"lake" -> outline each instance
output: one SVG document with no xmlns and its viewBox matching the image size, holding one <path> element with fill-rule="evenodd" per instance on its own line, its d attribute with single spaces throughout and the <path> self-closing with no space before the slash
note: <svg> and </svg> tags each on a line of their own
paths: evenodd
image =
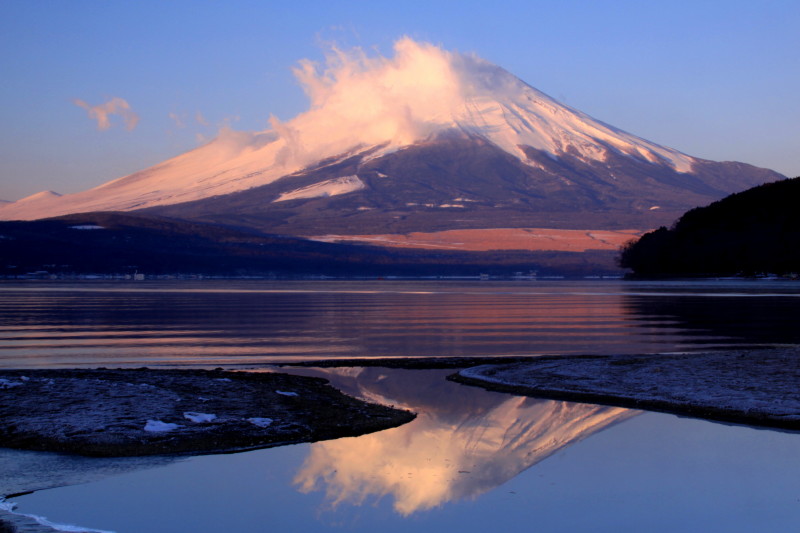
<svg viewBox="0 0 800 533">
<path fill-rule="evenodd" d="M 324 376 L 348 394 L 413 409 L 419 417 L 405 426 L 360 437 L 234 454 L 179 459 L 102 460 L 6 450 L 0 453 L 0 468 L 21 490 L 65 485 L 13 498 L 20 512 L 49 517 L 53 521 L 112 531 L 369 531 L 500 530 L 515 531 L 795 531 L 800 521 L 800 437 L 797 433 L 759 429 L 603 406 L 518 397 L 455 384 L 444 379 L 449 371 L 343 367 L 327 369 L 298 369 L 293 372 Z M 622 281 L 202 281 L 142 282 L 7 282 L 0 284 L 0 367 L 148 366 L 217 366 L 262 370 L 277 362 L 342 358 L 685 352 L 748 346 L 779 346 L 800 344 L 800 283 L 777 281 L 626 282 Z"/>
</svg>

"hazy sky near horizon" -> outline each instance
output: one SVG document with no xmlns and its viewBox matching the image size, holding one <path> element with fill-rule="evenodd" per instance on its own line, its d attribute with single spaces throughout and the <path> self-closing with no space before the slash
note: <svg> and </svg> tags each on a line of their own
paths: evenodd
<svg viewBox="0 0 800 533">
<path fill-rule="evenodd" d="M 74 193 L 161 162 L 212 139 L 224 125 L 239 130 L 267 130 L 270 114 L 284 121 L 309 108 L 308 99 L 290 70 L 303 58 L 323 62 L 326 42 L 391 56 L 393 42 L 405 35 L 452 50 L 474 53 L 506 69 L 539 90 L 606 123 L 696 157 L 717 160 L 736 160 L 770 168 L 792 177 L 800 175 L 800 5 L 796 0 L 658 1 L 443 1 L 411 2 L 298 0 L 294 2 L 173 0 L 169 1 L 0 0 L 0 120 L 0 199 L 15 200 L 42 190 Z"/>
</svg>

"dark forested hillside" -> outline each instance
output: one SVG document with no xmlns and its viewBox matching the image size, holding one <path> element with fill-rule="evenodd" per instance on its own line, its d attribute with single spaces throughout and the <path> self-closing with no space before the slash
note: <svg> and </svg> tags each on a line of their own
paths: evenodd
<svg viewBox="0 0 800 533">
<path fill-rule="evenodd" d="M 613 255 L 607 252 L 585 253 L 506 251 L 486 252 L 461 252 L 391 249 L 368 246 L 317 242 L 300 238 L 265 234 L 252 230 L 119 213 L 89 213 L 27 222 L 0 222 L 0 275 L 13 277 L 39 271 L 40 275 L 123 274 L 199 274 L 229 276 L 259 276 L 272 275 L 284 277 L 325 275 L 343 277 L 396 275 L 400 276 L 479 275 L 513 276 L 515 272 L 537 270 L 542 274 L 558 273 L 568 275 L 606 274 L 619 272 L 613 264 Z"/>
<path fill-rule="evenodd" d="M 625 246 L 621 252 L 620 265 L 633 270 L 636 275 L 686 275 L 691 276 L 714 275 L 748 275 L 761 273 L 784 274 L 800 272 L 800 177 L 766 184 L 727 197 L 708 206 L 687 211 L 670 229 L 662 227 Z"/>
</svg>

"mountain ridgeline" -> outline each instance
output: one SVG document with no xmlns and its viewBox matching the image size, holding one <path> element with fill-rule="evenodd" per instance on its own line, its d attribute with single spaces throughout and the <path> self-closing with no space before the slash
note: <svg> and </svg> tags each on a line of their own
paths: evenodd
<svg viewBox="0 0 800 533">
<path fill-rule="evenodd" d="M 223 128 L 212 141 L 158 164 L 84 191 L 61 195 L 48 190 L 0 207 L 0 238 L 0 274 L 13 275 L 40 272 L 51 274 L 117 273 L 308 276 L 366 276 L 511 275 L 515 272 L 568 275 L 620 273 L 614 262 L 618 240 L 602 234 L 636 235 L 674 220 L 685 211 L 750 187 L 785 178 L 774 171 L 736 162 L 716 162 L 697 158 L 626 132 L 561 103 L 489 61 L 404 38 L 395 43 L 395 58 L 369 58 L 357 49 L 350 54 L 338 51 L 321 71 L 307 62 L 297 77 L 310 97 L 310 109 L 284 122 L 271 117 L 269 130 L 246 132 Z M 650 267 L 640 267 L 631 246 L 624 261 L 643 269 L 685 267 L 657 261 Z M 371 245 L 334 244 L 343 241 L 365 242 Z M 664 235 L 643 239 L 644 245 Z M 388 248 L 400 242 L 409 248 Z"/>
<path fill-rule="evenodd" d="M 768 274 L 786 275 L 800 273 L 800 177 L 764 184 L 730 196 L 706 206 L 688 211 L 670 228 L 663 227 L 643 235 L 640 239 L 625 246 L 620 254 L 620 266 L 632 269 L 636 276 L 716 276 Z"/>
<path fill-rule="evenodd" d="M 1 220 L 27 220 L 98 211 L 144 212 L 155 216 L 249 228 L 266 233 L 311 237 L 516 228 L 644 231 L 672 221 L 688 209 L 762 183 L 784 178 L 778 173 L 742 163 L 705 161 L 621 130 L 559 102 L 500 67 L 471 54 L 461 54 L 404 38 L 395 43 L 395 58 L 368 59 L 361 52 L 332 54 L 335 59 L 321 70 L 304 71 L 299 80 L 311 97 L 311 108 L 288 121 L 270 120 L 270 129 L 252 132 L 223 129 L 213 141 L 159 164 L 81 192 L 61 195 L 48 191 L 0 206 Z"/>
<path fill-rule="evenodd" d="M 555 158 L 542 151 L 527 146 L 522 160 L 483 138 L 450 131 L 437 137 L 376 158 L 375 150 L 326 161 L 270 183 L 244 191 L 184 203 L 143 209 L 139 212 L 188 220 L 246 226 L 266 232 L 305 236 L 336 234 L 402 233 L 502 227 L 511 228 L 608 229 L 651 228 L 673 220 L 692 206 L 704 204 L 737 190 L 781 177 L 774 172 L 739 163 L 718 163 L 696 159 L 690 173 L 679 172 L 667 165 L 655 164 L 642 158 L 626 156 L 607 146 L 604 161 L 595 161 L 567 153 Z M 341 193 L 346 183 L 357 184 Z M 327 184 L 328 191 L 319 190 Z"/>
</svg>

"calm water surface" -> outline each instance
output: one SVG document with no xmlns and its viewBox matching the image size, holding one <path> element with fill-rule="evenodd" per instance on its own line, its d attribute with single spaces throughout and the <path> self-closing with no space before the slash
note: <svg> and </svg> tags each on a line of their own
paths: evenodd
<svg viewBox="0 0 800 533">
<path fill-rule="evenodd" d="M 55 283 L 0 284 L 0 364 L 4 367 L 127 365 L 194 365 L 259 364 L 292 360 L 364 357 L 494 356 L 554 353 L 627 353 L 703 349 L 748 344 L 769 345 L 795 343 L 800 339 L 800 284 L 788 282 L 645 283 L 619 282 L 323 282 L 197 282 L 89 283 L 68 285 Z"/>
<path fill-rule="evenodd" d="M 357 438 L 174 461 L 95 460 L 5 450 L 0 455 L 6 492 L 66 485 L 15 498 L 21 512 L 47 516 L 54 521 L 119 532 L 230 531 L 487 531 L 793 531 L 800 527 L 800 435 L 793 433 L 755 429 L 610 407 L 516 397 L 446 382 L 445 371 L 342 368 L 297 370 L 325 377 L 350 394 L 413 409 L 419 418 L 405 426 Z M 0 284 L 0 363 L 3 367 L 160 365 L 247 366 L 297 359 L 348 357 L 501 355 L 686 351 L 745 346 L 794 345 L 800 336 L 800 286 L 786 282 L 642 283 L 612 282 L 203 282 L 132 284 Z"/>
</svg>

